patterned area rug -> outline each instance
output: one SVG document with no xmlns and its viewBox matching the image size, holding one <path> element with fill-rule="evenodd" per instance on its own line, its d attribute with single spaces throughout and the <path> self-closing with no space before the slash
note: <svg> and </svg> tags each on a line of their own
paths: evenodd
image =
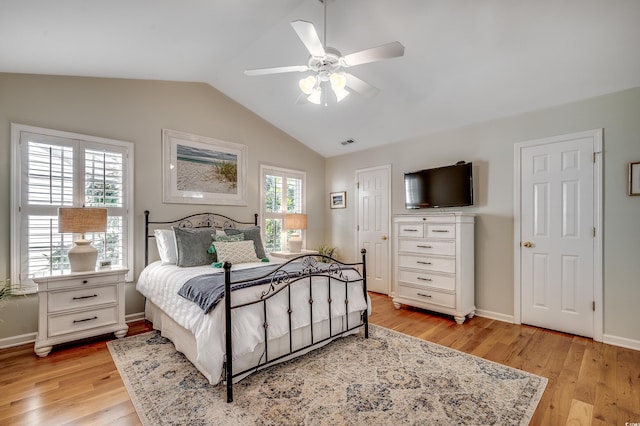
<svg viewBox="0 0 640 426">
<path fill-rule="evenodd" d="M 234 402 L 226 404 L 225 387 L 220 384 L 212 387 L 183 355 L 175 350 L 172 343 L 155 331 L 109 342 L 108 346 L 141 420 L 144 425 L 175 425 L 310 424 L 327 425 L 350 424 L 509 425 L 528 424 L 546 386 L 547 379 L 376 326 L 370 326 L 370 338 L 351 336 L 339 339 L 324 347 L 296 359 L 260 371 L 234 385 Z"/>
</svg>

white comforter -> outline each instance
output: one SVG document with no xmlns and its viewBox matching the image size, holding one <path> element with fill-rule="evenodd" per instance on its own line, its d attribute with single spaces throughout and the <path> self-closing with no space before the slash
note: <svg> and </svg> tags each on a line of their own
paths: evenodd
<svg viewBox="0 0 640 426">
<path fill-rule="evenodd" d="M 184 283 L 193 277 L 218 271 L 223 275 L 223 269 L 213 269 L 210 265 L 185 268 L 172 265 L 162 265 L 159 261 L 151 264 L 144 269 L 139 278 L 136 287 L 144 296 L 194 335 L 197 343 L 197 362 L 209 372 L 222 372 L 225 351 L 224 342 L 225 329 L 224 308 L 224 300 L 219 303 L 213 311 L 206 316 L 199 306 L 176 294 Z M 257 304 L 232 311 L 233 359 L 238 358 L 254 350 L 264 339 L 264 318 L 262 304 Z M 288 332 L 288 302 L 287 291 L 282 291 L 267 303 L 267 308 L 269 321 L 268 340 L 280 337 Z M 308 285 L 294 285 L 291 292 L 293 310 L 292 315 L 292 328 L 297 329 L 309 325 Z M 327 279 L 323 277 L 314 277 L 313 286 L 313 323 L 328 319 L 328 304 L 321 302 L 329 299 Z M 367 309 L 367 302 L 364 296 L 361 282 L 350 283 L 347 296 L 349 300 L 349 313 Z M 239 290 L 232 292 L 232 306 L 259 299 L 263 291 L 269 287 L 265 284 Z M 334 281 L 331 286 L 332 310 L 332 317 L 337 317 L 345 314 L 344 293 L 344 284 Z M 252 264 L 234 265 L 232 271 L 252 267 L 265 266 L 264 262 Z M 353 280 L 360 276 L 355 270 L 347 270 L 343 273 Z M 215 373 L 211 375 L 214 380 L 220 375 Z"/>
</svg>

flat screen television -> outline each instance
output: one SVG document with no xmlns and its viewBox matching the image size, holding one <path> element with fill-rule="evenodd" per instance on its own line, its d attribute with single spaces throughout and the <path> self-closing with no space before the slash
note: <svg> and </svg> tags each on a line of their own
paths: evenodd
<svg viewBox="0 0 640 426">
<path fill-rule="evenodd" d="M 468 206 L 473 205 L 473 186 L 472 163 L 459 162 L 455 165 L 404 173 L 405 193 L 405 204 L 407 209 L 413 209 Z"/>
</svg>

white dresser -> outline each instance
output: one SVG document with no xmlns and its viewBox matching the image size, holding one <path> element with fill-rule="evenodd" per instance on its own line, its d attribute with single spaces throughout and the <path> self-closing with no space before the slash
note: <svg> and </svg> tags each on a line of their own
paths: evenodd
<svg viewBox="0 0 640 426">
<path fill-rule="evenodd" d="M 394 215 L 394 306 L 398 309 L 404 304 L 442 313 L 452 315 L 458 324 L 462 324 L 466 317 L 472 318 L 475 314 L 474 289 L 474 227 L 475 215 L 466 213 L 453 212 L 416 215 Z"/>
<path fill-rule="evenodd" d="M 49 354 L 53 345 L 112 332 L 119 338 L 124 337 L 128 330 L 125 320 L 124 285 L 127 269 L 115 269 L 91 272 L 73 273 L 67 275 L 39 277 L 33 279 L 38 285 L 39 311 L 39 324 L 34 350 L 37 355 L 43 357 Z"/>
</svg>

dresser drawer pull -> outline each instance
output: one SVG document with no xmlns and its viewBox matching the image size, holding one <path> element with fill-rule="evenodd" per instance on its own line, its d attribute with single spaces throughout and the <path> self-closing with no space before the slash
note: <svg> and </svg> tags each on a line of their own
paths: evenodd
<svg viewBox="0 0 640 426">
<path fill-rule="evenodd" d="M 418 248 L 429 248 L 429 249 L 433 247 L 429 245 L 417 245 Z"/>
<path fill-rule="evenodd" d="M 99 317 L 95 316 L 91 318 L 89 318 L 78 320 L 74 320 L 73 323 L 79 323 L 94 320 L 99 319 L 97 318 Z"/>
<path fill-rule="evenodd" d="M 419 296 L 430 298 L 433 296 L 421 293 L 417 293 L 418 297 Z"/>
<path fill-rule="evenodd" d="M 432 279 L 431 278 L 427 278 L 421 277 L 418 276 L 417 278 L 418 280 L 427 281 L 432 281 Z"/>
<path fill-rule="evenodd" d="M 439 229 L 435 229 L 431 231 L 433 232 L 444 233 L 448 233 L 449 231 L 450 230 Z"/>
<path fill-rule="evenodd" d="M 403 231 L 412 232 L 417 232 L 420 230 L 418 229 L 404 228 Z"/>
<path fill-rule="evenodd" d="M 416 263 L 421 264 L 427 265 L 431 265 L 432 263 L 433 262 L 420 261 L 416 261 Z"/>
<path fill-rule="evenodd" d="M 72 300 L 78 300 L 87 299 L 91 298 L 98 297 L 97 293 L 92 295 L 77 297 L 73 297 Z"/>
<path fill-rule="evenodd" d="M 82 280 L 84 281 L 81 283 L 86 284 L 88 283 L 88 280 Z"/>
</svg>

